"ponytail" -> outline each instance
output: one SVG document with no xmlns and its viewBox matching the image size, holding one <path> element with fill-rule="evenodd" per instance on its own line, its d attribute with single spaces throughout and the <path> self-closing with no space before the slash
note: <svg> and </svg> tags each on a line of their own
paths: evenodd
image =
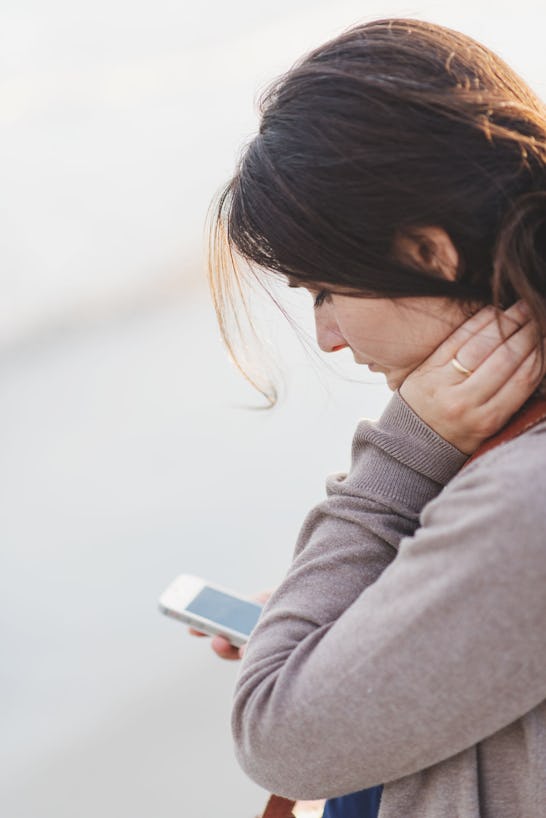
<svg viewBox="0 0 546 818">
<path fill-rule="evenodd" d="M 494 250 L 492 288 L 494 303 L 500 306 L 507 306 L 519 298 L 526 302 L 537 325 L 537 342 L 546 329 L 546 189 L 525 194 L 517 198 L 507 213 L 499 231 L 498 238 Z"/>
</svg>

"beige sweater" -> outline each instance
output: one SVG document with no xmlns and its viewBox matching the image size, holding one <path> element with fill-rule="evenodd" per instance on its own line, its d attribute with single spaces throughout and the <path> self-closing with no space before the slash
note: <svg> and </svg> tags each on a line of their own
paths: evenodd
<svg viewBox="0 0 546 818">
<path fill-rule="evenodd" d="M 233 727 L 238 759 L 250 777 L 271 792 L 299 799 L 328 798 L 385 783 L 379 818 L 546 818 L 546 423 L 541 424 L 513 441 L 503 444 L 460 471 L 466 457 L 429 429 L 396 394 L 378 422 L 361 421 L 355 435 L 351 471 L 328 479 L 327 498 L 306 518 L 289 573 L 266 607 L 243 660 L 234 702 Z"/>
</svg>

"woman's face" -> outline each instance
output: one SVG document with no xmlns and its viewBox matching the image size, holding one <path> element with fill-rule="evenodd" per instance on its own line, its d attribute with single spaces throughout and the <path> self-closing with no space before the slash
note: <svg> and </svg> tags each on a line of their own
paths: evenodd
<svg viewBox="0 0 546 818">
<path fill-rule="evenodd" d="M 363 298 L 329 293 L 325 290 L 309 289 L 315 302 L 316 335 L 319 346 L 324 352 L 333 352 L 346 347 L 350 348 L 357 363 L 367 365 L 371 371 L 383 373 L 391 390 L 396 390 L 410 373 L 420 364 L 468 317 L 459 303 L 445 298 L 420 297 L 391 299 L 381 298 Z"/>
</svg>

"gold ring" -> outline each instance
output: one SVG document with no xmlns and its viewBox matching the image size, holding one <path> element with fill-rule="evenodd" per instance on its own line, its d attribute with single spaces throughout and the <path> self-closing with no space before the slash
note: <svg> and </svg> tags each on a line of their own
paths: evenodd
<svg viewBox="0 0 546 818">
<path fill-rule="evenodd" d="M 473 374 L 473 370 L 468 369 L 462 365 L 455 355 L 450 362 L 456 371 L 461 374 L 467 377 Z"/>
</svg>

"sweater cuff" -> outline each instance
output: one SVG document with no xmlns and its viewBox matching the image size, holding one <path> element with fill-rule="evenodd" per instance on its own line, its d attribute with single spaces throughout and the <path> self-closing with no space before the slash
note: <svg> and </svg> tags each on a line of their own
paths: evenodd
<svg viewBox="0 0 546 818">
<path fill-rule="evenodd" d="M 419 418 L 399 394 L 395 393 L 378 421 L 363 420 L 359 423 L 353 441 L 352 464 L 349 475 L 339 475 L 330 480 L 328 486 L 330 492 L 355 492 L 385 503 L 394 502 L 417 513 L 439 492 L 460 469 L 469 457 L 453 446 Z"/>
<path fill-rule="evenodd" d="M 418 416 L 397 391 L 390 400 L 378 421 L 368 428 L 365 437 L 368 442 L 376 444 L 391 456 L 423 475 L 444 486 L 454 477 L 469 457 L 438 434 Z"/>
</svg>

